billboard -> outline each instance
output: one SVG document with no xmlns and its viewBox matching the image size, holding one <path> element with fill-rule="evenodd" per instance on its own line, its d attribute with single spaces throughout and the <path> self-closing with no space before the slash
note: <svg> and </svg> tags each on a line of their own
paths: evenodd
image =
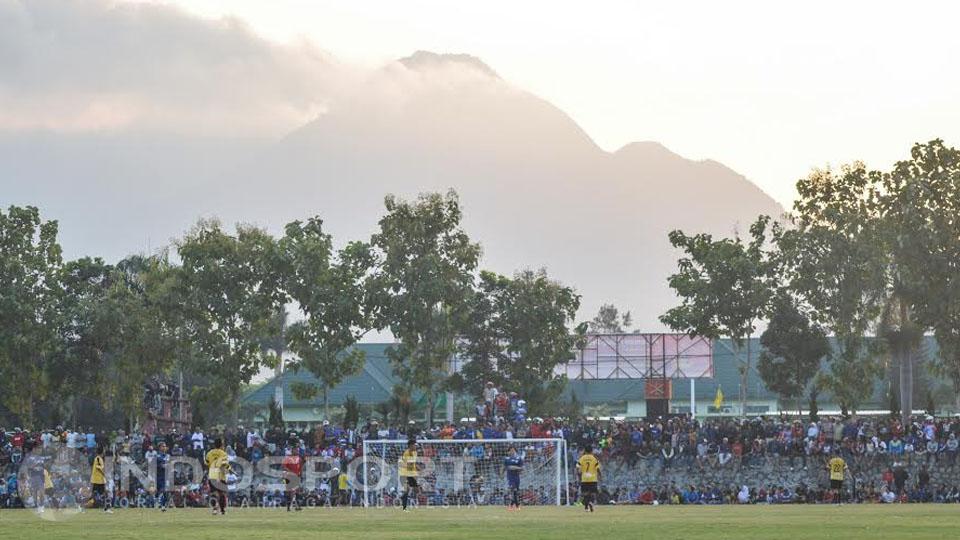
<svg viewBox="0 0 960 540">
<path fill-rule="evenodd" d="M 564 374 L 570 379 L 609 379 L 710 378 L 714 377 L 713 360 L 713 345 L 710 339 L 682 334 L 587 334 L 583 348 L 575 352 L 574 360 L 558 368 L 558 372 Z"/>
</svg>

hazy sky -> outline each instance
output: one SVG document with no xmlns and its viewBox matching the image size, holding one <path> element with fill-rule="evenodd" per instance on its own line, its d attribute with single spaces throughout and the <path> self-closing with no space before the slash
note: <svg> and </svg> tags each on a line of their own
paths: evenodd
<svg viewBox="0 0 960 540">
<path fill-rule="evenodd" d="M 245 0 L 171 0 L 191 12 L 213 18 L 232 14 L 246 21 L 257 33 L 284 43 L 306 39 L 343 62 L 374 65 L 421 50 L 474 53 L 506 78 L 566 110 L 602 147 L 612 150 L 632 140 L 656 140 L 688 158 L 714 158 L 743 173 L 784 204 L 793 198 L 793 183 L 812 167 L 860 159 L 880 168 L 906 156 L 910 144 L 939 136 L 960 145 L 960 70 L 955 68 L 960 47 L 960 4 L 953 2 L 805 2 L 789 7 L 779 2 L 674 2 L 598 1 L 584 2 L 407 0 L 403 1 Z"/>
</svg>

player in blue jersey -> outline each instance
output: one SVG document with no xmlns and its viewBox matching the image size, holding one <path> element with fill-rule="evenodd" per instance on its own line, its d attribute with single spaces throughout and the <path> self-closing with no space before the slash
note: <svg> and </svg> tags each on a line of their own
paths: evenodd
<svg viewBox="0 0 960 540">
<path fill-rule="evenodd" d="M 515 447 L 510 447 L 509 453 L 504 462 L 508 486 L 511 493 L 511 502 L 507 509 L 520 509 L 519 493 L 520 489 L 520 476 L 523 465 L 523 459 Z"/>
<path fill-rule="evenodd" d="M 37 514 L 45 512 L 45 495 L 46 471 L 44 465 L 44 459 L 39 455 L 28 455 L 25 463 L 28 473 L 28 484 L 29 492 L 33 499 Z"/>
<path fill-rule="evenodd" d="M 167 478 L 167 465 L 170 457 L 167 451 L 167 444 L 162 441 L 159 445 L 159 449 L 155 457 L 156 469 L 156 482 L 157 500 L 160 507 L 161 511 L 165 512 L 168 505 Z"/>
</svg>

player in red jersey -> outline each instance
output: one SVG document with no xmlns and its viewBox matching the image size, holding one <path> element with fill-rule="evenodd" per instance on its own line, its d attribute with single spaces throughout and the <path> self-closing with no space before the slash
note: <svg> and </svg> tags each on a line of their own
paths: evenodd
<svg viewBox="0 0 960 540">
<path fill-rule="evenodd" d="M 285 493 L 288 513 L 294 507 L 298 512 L 302 509 L 297 500 L 297 492 L 301 482 L 303 465 L 304 461 L 298 442 L 294 442 L 293 446 L 289 450 L 289 454 L 285 456 L 282 465 L 285 473 L 284 480 L 286 487 Z"/>
</svg>

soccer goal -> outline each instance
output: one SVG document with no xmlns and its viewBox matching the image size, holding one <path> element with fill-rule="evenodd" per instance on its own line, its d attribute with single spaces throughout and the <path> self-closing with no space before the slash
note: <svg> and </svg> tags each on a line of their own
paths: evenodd
<svg viewBox="0 0 960 540">
<path fill-rule="evenodd" d="M 514 448 L 523 460 L 520 476 L 520 498 L 523 505 L 555 505 L 568 504 L 567 489 L 569 482 L 566 441 L 558 438 L 540 439 L 522 439 L 450 440 L 417 440 L 416 478 L 418 486 L 414 504 L 422 506 L 454 506 L 507 505 L 511 496 L 504 462 Z M 400 459 L 408 445 L 408 440 L 369 440 L 363 442 L 363 457 L 357 471 L 350 474 L 358 476 L 363 488 L 365 506 L 392 506 L 397 504 L 407 484 L 406 478 L 401 475 Z"/>
</svg>

